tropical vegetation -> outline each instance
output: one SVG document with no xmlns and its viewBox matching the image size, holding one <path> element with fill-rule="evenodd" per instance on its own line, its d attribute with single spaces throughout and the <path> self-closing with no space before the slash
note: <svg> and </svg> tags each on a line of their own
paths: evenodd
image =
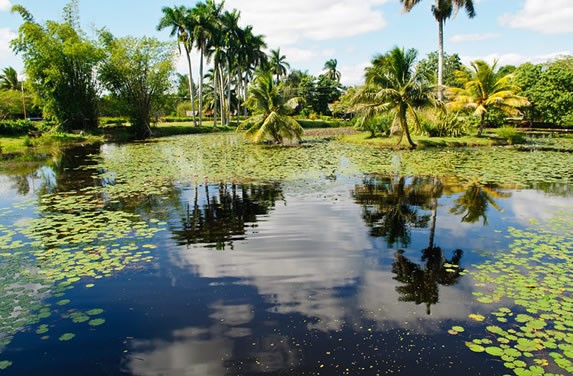
<svg viewBox="0 0 573 376">
<path fill-rule="evenodd" d="M 256 143 L 269 140 L 277 144 L 281 144 L 286 140 L 291 140 L 300 141 L 304 131 L 300 124 L 290 115 L 291 110 L 280 93 L 270 71 L 261 71 L 257 76 L 249 90 L 249 97 L 246 103 L 253 112 L 252 116 L 240 124 L 238 130 L 245 130 L 245 137 Z"/>
<path fill-rule="evenodd" d="M 409 120 L 419 128 L 420 124 L 417 110 L 421 108 L 438 105 L 433 94 L 433 88 L 429 85 L 428 78 L 420 71 L 416 69 L 415 64 L 418 52 L 414 49 L 406 50 L 396 47 L 384 55 L 379 55 L 374 58 L 365 73 L 366 85 L 356 93 L 354 100 L 360 115 L 359 123 L 369 121 L 378 114 L 385 113 L 392 114 L 394 124 L 399 124 L 401 130 L 397 145 L 401 145 L 402 135 L 406 135 L 407 141 L 412 148 L 416 147 L 411 135 Z"/>
<path fill-rule="evenodd" d="M 515 83 L 511 74 L 500 75 L 495 61 L 491 66 L 482 60 L 477 60 L 471 63 L 471 68 L 464 68 L 456 72 L 457 80 L 462 86 L 461 88 L 453 87 L 449 88 L 448 95 L 452 98 L 447 106 L 450 110 L 457 111 L 461 111 L 465 109 L 471 109 L 474 115 L 479 117 L 480 121 L 478 131 L 478 137 L 482 134 L 485 124 L 487 114 L 494 108 L 500 110 L 510 116 L 516 116 L 521 114 L 520 108 L 529 106 L 529 102 L 526 97 L 516 95 L 521 90 Z"/>
</svg>

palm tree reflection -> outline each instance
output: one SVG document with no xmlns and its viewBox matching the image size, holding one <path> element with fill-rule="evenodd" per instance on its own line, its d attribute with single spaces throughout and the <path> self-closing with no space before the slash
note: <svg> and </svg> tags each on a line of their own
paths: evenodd
<svg viewBox="0 0 573 376">
<path fill-rule="evenodd" d="M 462 216 L 461 222 L 473 223 L 478 222 L 482 217 L 484 226 L 488 224 L 487 215 L 486 216 L 487 210 L 491 205 L 495 210 L 500 211 L 500 207 L 495 200 L 497 198 L 507 198 L 511 197 L 511 193 L 507 192 L 502 192 L 497 186 L 481 184 L 478 180 L 473 180 L 471 183 L 463 187 L 464 193 L 454 201 L 454 207 L 450 208 L 450 213 Z"/>
<path fill-rule="evenodd" d="M 425 264 L 419 265 L 411 261 L 404 255 L 404 250 L 398 250 L 395 254 L 395 259 L 392 265 L 392 272 L 396 275 L 393 279 L 402 283 L 402 285 L 396 287 L 396 291 L 400 294 L 399 301 L 408 302 L 413 302 L 416 304 L 426 304 L 426 314 L 431 315 L 431 305 L 436 305 L 439 301 L 439 285 L 448 286 L 457 284 L 462 275 L 463 268 L 459 266 L 464 251 L 458 249 L 453 252 L 451 259 L 447 260 L 441 248 L 437 247 L 431 247 L 422 250 L 423 255 L 421 259 Z"/>
<path fill-rule="evenodd" d="M 428 226 L 431 216 L 427 214 L 420 214 L 418 209 L 432 207 L 432 199 L 436 194 L 434 190 L 434 177 L 422 177 L 408 178 L 401 176 L 369 176 L 364 179 L 363 184 L 355 187 L 353 194 L 354 199 L 363 207 L 363 218 L 369 227 L 371 236 L 384 237 L 389 247 L 399 244 L 405 247 L 410 244 L 410 228 L 424 228 Z"/>
<path fill-rule="evenodd" d="M 180 226 L 172 230 L 173 236 L 179 245 L 186 245 L 203 243 L 218 250 L 223 250 L 227 244 L 233 249 L 233 241 L 244 239 L 246 226 L 256 227 L 257 216 L 268 214 L 277 200 L 282 200 L 282 192 L 279 185 L 229 185 L 221 184 L 217 186 L 211 185 L 195 186 L 193 202 L 188 202 L 181 216 Z"/>
</svg>

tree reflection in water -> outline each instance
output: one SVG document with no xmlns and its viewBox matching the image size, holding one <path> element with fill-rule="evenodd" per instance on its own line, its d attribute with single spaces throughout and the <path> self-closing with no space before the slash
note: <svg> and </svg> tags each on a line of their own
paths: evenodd
<svg viewBox="0 0 573 376">
<path fill-rule="evenodd" d="M 354 200 L 363 207 L 363 219 L 371 229 L 370 234 L 375 237 L 384 237 L 389 247 L 399 244 L 405 247 L 409 245 L 411 240 L 410 228 L 424 228 L 428 226 L 431 216 L 427 214 L 420 214 L 418 209 L 425 207 L 430 207 L 432 198 L 435 194 L 433 189 L 434 177 L 422 177 L 408 178 L 401 176 L 367 176 L 361 185 L 356 186 L 353 193 Z"/>
<path fill-rule="evenodd" d="M 203 243 L 208 247 L 224 250 L 227 245 L 233 250 L 233 241 L 244 239 L 246 226 L 256 227 L 257 216 L 268 214 L 274 206 L 276 201 L 284 199 L 279 184 L 259 185 L 243 185 L 231 184 L 207 185 L 195 185 L 193 199 L 186 204 L 180 217 L 180 227 L 172 229 L 173 236 L 179 245 L 187 245 Z"/>
<path fill-rule="evenodd" d="M 490 206 L 500 212 L 500 208 L 495 200 L 497 198 L 507 198 L 511 197 L 511 193 L 507 192 L 502 192 L 497 186 L 482 184 L 478 181 L 475 180 L 463 187 L 463 192 L 460 197 L 454 201 L 454 207 L 450 209 L 450 212 L 455 215 L 462 215 L 461 222 L 474 223 L 478 221 L 482 218 L 484 227 L 488 223 L 487 216 L 487 210 Z"/>
<path fill-rule="evenodd" d="M 443 251 L 440 247 L 424 248 L 422 259 L 425 265 L 421 266 L 413 262 L 404 256 L 404 250 L 398 250 L 395 254 L 395 260 L 392 265 L 392 272 L 396 274 L 394 279 L 404 284 L 396 287 L 396 291 L 400 294 L 399 301 L 408 302 L 413 302 L 416 304 L 426 304 L 426 314 L 431 315 L 431 305 L 439 303 L 439 285 L 448 286 L 455 285 L 463 275 L 459 274 L 464 270 L 458 266 L 463 255 L 463 250 L 455 250 L 451 259 L 446 259 Z"/>
</svg>

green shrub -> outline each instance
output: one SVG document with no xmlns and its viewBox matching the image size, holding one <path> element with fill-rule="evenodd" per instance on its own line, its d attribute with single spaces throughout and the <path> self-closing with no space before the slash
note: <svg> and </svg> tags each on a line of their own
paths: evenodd
<svg viewBox="0 0 573 376">
<path fill-rule="evenodd" d="M 447 113 L 439 112 L 429 115 L 428 114 L 420 116 L 420 124 L 423 132 L 431 137 L 460 137 L 468 133 L 473 124 L 462 117 L 460 117 L 458 113 L 451 112 Z"/>
<path fill-rule="evenodd" d="M 368 119 L 358 117 L 355 124 L 355 129 L 363 131 L 368 131 L 371 133 L 371 137 L 375 137 L 378 133 L 389 133 L 392 126 L 393 121 L 393 117 L 386 113 L 377 115 L 372 118 Z"/>
<path fill-rule="evenodd" d="M 124 124 L 127 120 L 125 118 L 121 117 L 100 117 L 99 122 L 100 126 L 111 125 L 120 125 Z"/>
<path fill-rule="evenodd" d="M 2 120 L 0 123 L 0 134 L 11 135 L 17 135 L 26 134 L 34 128 L 31 121 L 27 120 Z"/>
<path fill-rule="evenodd" d="M 510 126 L 504 126 L 496 130 L 496 132 L 497 136 L 501 138 L 506 140 L 510 144 L 518 144 L 526 142 L 524 136 L 520 133 L 514 128 Z"/>
</svg>

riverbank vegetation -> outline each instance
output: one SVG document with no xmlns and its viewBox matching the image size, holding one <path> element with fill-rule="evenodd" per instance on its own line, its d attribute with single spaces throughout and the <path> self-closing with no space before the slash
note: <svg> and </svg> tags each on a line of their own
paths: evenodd
<svg viewBox="0 0 573 376">
<path fill-rule="evenodd" d="M 364 85 L 345 87 L 340 82 L 342 76 L 335 58 L 327 59 L 321 74 L 313 75 L 304 70 L 292 69 L 280 48 L 267 51 L 266 39 L 250 26 L 240 26 L 240 13 L 238 9 L 227 10 L 223 3 L 207 0 L 190 7 L 182 6 L 164 7 L 158 17 L 158 30 L 168 29 L 174 40 L 168 43 L 145 37 L 114 38 L 111 31 L 101 29 L 93 40 L 79 27 L 78 1 L 72 0 L 63 10 L 62 21 L 38 22 L 23 6 L 15 5 L 11 10 L 24 20 L 11 48 L 23 57 L 26 79 L 21 79 L 13 67 L 4 67 L 0 76 L 0 135 L 10 138 L 0 142 L 4 151 L 16 149 L 18 141 L 26 146 L 56 139 L 72 139 L 79 134 L 108 135 L 122 140 L 208 132 L 251 128 L 245 125 L 263 112 L 255 104 L 261 80 L 255 77 L 272 76 L 274 104 L 282 103 L 282 115 L 293 119 L 301 128 L 288 137 L 271 137 L 273 142 L 304 137 L 301 129 L 337 126 L 354 126 L 358 131 L 369 131 L 368 140 L 359 135 L 343 138 L 353 142 L 365 142 L 387 147 L 399 145 L 403 135 L 408 142 L 405 146 L 439 146 L 517 144 L 528 139 L 522 132 L 542 128 L 561 129 L 573 126 L 573 57 L 565 56 L 540 64 L 527 63 L 516 67 L 474 61 L 466 68 L 458 55 L 445 53 L 441 42 L 437 51 L 418 59 L 417 51 L 401 47 L 379 54 L 365 70 Z M 442 28 L 444 21 L 463 8 L 469 17 L 477 15 L 472 1 L 444 1 L 434 11 L 434 16 Z M 174 60 L 180 54 L 186 58 L 188 74 L 175 73 Z M 199 54 L 199 78 L 193 78 L 192 54 Z M 420 1 L 402 1 L 405 10 L 410 11 Z M 395 136 L 396 145 L 389 145 L 390 136 Z M 483 134 L 485 139 L 472 138 Z M 255 137 L 260 142 L 266 137 Z M 23 119 L 41 119 L 32 122 Z"/>
</svg>

